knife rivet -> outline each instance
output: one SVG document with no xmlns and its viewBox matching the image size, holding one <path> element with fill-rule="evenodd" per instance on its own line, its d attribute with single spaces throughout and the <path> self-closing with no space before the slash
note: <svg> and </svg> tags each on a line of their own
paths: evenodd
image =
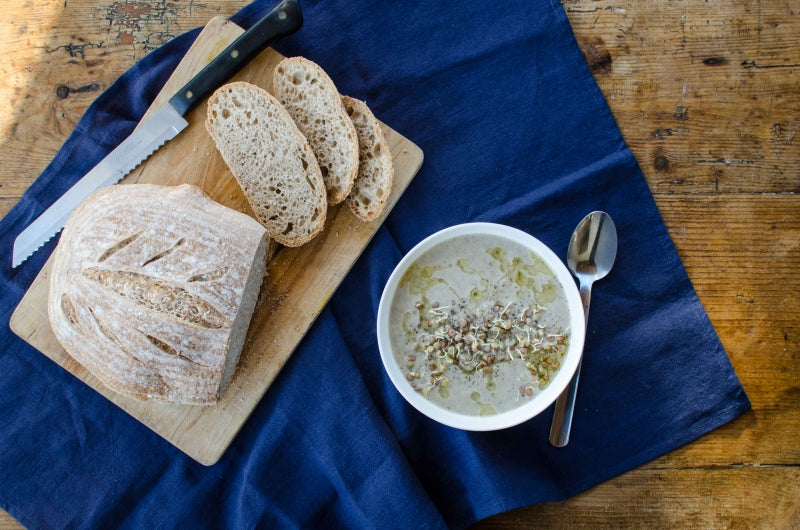
<svg viewBox="0 0 800 530">
<path fill-rule="evenodd" d="M 281 20 L 286 20 L 287 16 L 287 13 L 284 11 L 280 11 L 278 14 L 278 19 Z"/>
<path fill-rule="evenodd" d="M 187 91 L 185 94 L 186 99 L 191 99 L 193 96 L 193 92 L 191 91 Z"/>
<path fill-rule="evenodd" d="M 231 52 L 230 56 L 234 59 L 238 58 L 239 54 L 239 51 L 235 49 Z"/>
</svg>

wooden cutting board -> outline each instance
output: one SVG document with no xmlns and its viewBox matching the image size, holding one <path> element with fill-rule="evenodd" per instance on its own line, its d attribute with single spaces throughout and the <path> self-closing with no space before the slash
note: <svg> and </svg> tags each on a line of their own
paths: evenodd
<svg viewBox="0 0 800 530">
<path fill-rule="evenodd" d="M 219 404 L 207 407 L 167 404 L 155 401 L 140 401 L 120 395 L 108 389 L 66 353 L 56 339 L 49 324 L 46 305 L 52 259 L 48 261 L 12 315 L 9 326 L 20 337 L 191 457 L 204 465 L 212 465 L 220 458 L 308 329 L 421 166 L 423 155 L 419 148 L 394 130 L 382 125 L 393 156 L 395 171 L 393 191 L 388 206 L 380 218 L 368 223 L 359 221 L 342 205 L 330 208 L 324 232 L 308 244 L 299 248 L 280 248 L 268 266 L 268 271 L 234 379 Z M 203 103 L 187 116 L 189 126 L 124 179 L 122 183 L 195 184 L 218 202 L 253 216 L 252 212 L 241 190 L 216 149 L 204 126 L 206 107 Z M 199 70 L 243 32 L 241 28 L 219 16 L 208 23 L 147 113 L 160 107 Z M 248 81 L 271 91 L 271 74 L 281 55 L 268 48 L 231 80 Z"/>
</svg>

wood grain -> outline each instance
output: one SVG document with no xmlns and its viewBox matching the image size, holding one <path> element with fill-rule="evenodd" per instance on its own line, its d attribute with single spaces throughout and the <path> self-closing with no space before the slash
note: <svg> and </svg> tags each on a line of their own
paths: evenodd
<svg viewBox="0 0 800 530">
<path fill-rule="evenodd" d="M 247 3 L 242 0 L 220 0 L 212 3 L 172 2 L 149 0 L 126 2 L 111 0 L 29 0 L 22 3 L 7 3 L 0 18 L 0 40 L 3 52 L 0 64 L 0 100 L 13 103 L 4 112 L 0 128 L 4 159 L 23 162 L 13 167 L 8 163 L 2 170 L 0 199 L 9 199 L 9 209 L 48 164 L 91 102 L 137 61 L 162 44 L 188 30 L 203 26 L 215 16 L 230 16 Z"/>
<path fill-rule="evenodd" d="M 709 0 L 702 2 L 659 0 L 562 0 L 577 40 L 627 142 L 637 158 L 690 277 L 754 406 L 751 412 L 699 440 L 566 501 L 524 508 L 485 520 L 476 527 L 503 528 L 800 528 L 800 374 L 800 329 L 797 266 L 800 261 L 800 59 L 800 6 L 790 0 Z M 9 6 L 0 19 L 0 95 L 14 103 L 0 118 L 0 133 L 7 164 L 0 166 L 0 214 L 7 212 L 55 153 L 96 92 L 70 92 L 67 98 L 57 99 L 56 90 L 62 84 L 76 89 L 98 83 L 104 88 L 143 54 L 143 44 L 122 45 L 123 25 L 108 22 L 97 13 L 113 12 L 120 3 L 108 0 L 32 1 Z M 247 0 L 222 0 L 210 5 L 182 4 L 161 20 L 147 20 L 149 32 L 177 33 L 206 23 L 212 16 L 232 14 Z M 69 57 L 69 45 L 82 45 L 85 57 Z M 147 29 L 131 31 L 137 43 L 146 42 Z M 159 0 L 141 0 L 136 6 L 163 6 Z M 91 67 L 90 62 L 103 59 L 104 67 Z"/>
</svg>

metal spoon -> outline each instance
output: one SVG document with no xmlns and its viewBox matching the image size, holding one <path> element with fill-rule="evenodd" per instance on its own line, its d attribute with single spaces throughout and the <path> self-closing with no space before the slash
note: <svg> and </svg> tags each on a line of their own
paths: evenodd
<svg viewBox="0 0 800 530">
<path fill-rule="evenodd" d="M 617 249 L 617 233 L 612 219 L 606 212 L 594 211 L 583 218 L 574 231 L 569 242 L 567 261 L 567 265 L 579 282 L 580 296 L 583 304 L 585 319 L 588 328 L 589 310 L 592 284 L 607 275 L 611 269 L 615 260 Z M 568 444 L 581 366 L 580 364 L 568 386 L 556 401 L 550 434 L 550 443 L 557 447 L 564 447 Z"/>
</svg>

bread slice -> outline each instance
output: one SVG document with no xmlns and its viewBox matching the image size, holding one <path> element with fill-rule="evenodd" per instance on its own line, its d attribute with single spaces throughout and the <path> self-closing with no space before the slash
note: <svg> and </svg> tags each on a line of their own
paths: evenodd
<svg viewBox="0 0 800 530">
<path fill-rule="evenodd" d="M 220 153 L 244 192 L 259 222 L 265 226 L 271 238 L 285 246 L 296 247 L 309 241 L 323 229 L 327 213 L 326 191 L 321 172 L 310 146 L 289 115 L 276 98 L 260 87 L 244 82 L 234 82 L 219 88 L 208 100 L 206 127 Z"/>
<path fill-rule="evenodd" d="M 235 372 L 264 275 L 267 241 L 265 229 L 252 218 L 213 201 L 198 188 L 187 184 L 175 187 L 145 184 L 111 185 L 91 195 L 70 215 L 56 249 L 50 280 L 48 315 L 54 334 L 68 353 L 111 390 L 140 399 L 154 399 L 183 404 L 209 405 L 216 402 L 228 386 Z"/>
<path fill-rule="evenodd" d="M 358 141 L 355 129 L 345 110 L 336 86 L 320 66 L 302 57 L 293 57 L 282 60 L 276 67 L 273 76 L 273 90 L 277 98 L 286 108 L 300 130 L 308 140 L 320 166 L 327 191 L 327 200 L 331 205 L 340 203 L 347 197 L 352 187 L 358 171 Z"/>
<path fill-rule="evenodd" d="M 353 187 L 347 199 L 347 203 L 351 211 L 359 218 L 365 221 L 371 221 L 379 215 L 385 206 L 391 192 L 394 171 L 391 153 L 379 123 L 365 102 L 346 96 L 341 96 L 348 114 L 356 129 L 359 142 L 359 170 Z"/>
</svg>

